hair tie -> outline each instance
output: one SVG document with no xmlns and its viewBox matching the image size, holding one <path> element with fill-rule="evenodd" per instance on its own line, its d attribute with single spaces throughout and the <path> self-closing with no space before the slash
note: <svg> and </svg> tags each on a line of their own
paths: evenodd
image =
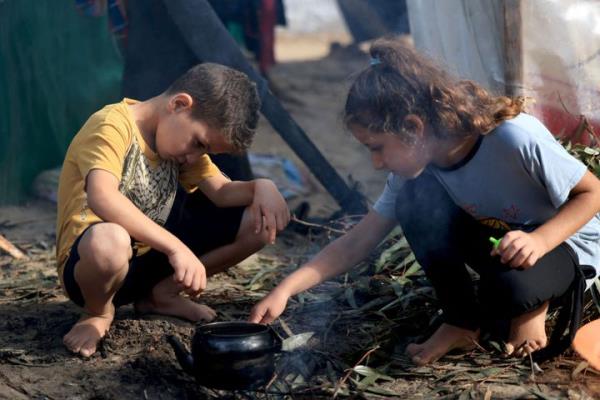
<svg viewBox="0 0 600 400">
<path fill-rule="evenodd" d="M 370 60 L 370 65 L 373 66 L 381 64 L 381 60 L 377 57 L 371 57 Z"/>
</svg>

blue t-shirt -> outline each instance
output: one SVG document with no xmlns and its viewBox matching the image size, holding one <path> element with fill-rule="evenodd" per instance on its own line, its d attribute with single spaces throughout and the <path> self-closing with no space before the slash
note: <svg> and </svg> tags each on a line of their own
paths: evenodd
<svg viewBox="0 0 600 400">
<path fill-rule="evenodd" d="M 527 114 L 521 114 L 515 118 L 505 121 L 489 134 L 481 137 L 476 150 L 468 161 L 455 168 L 445 169 L 429 166 L 423 173 L 433 174 L 444 187 L 455 203 L 482 223 L 527 231 L 531 231 L 557 214 L 560 208 L 568 199 L 569 194 L 586 172 L 585 165 L 570 155 L 539 120 Z M 600 213 L 596 215 L 577 232 L 566 240 L 578 256 L 580 265 L 592 265 L 596 270 L 596 276 L 600 270 Z M 395 205 L 397 192 L 406 180 L 391 173 L 383 192 L 374 206 L 375 211 L 387 218 L 395 218 Z"/>
</svg>

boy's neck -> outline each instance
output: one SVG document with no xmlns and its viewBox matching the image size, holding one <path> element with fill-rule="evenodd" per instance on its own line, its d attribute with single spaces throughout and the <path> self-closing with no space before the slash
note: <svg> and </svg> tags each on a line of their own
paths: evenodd
<svg viewBox="0 0 600 400">
<path fill-rule="evenodd" d="M 144 140 L 152 151 L 156 152 L 155 139 L 159 116 L 160 104 L 162 100 L 162 96 L 157 96 L 129 106 L 139 130 Z"/>
</svg>

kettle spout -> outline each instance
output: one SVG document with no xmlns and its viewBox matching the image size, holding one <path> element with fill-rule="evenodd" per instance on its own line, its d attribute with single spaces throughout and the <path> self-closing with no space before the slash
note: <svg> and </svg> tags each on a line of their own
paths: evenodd
<svg viewBox="0 0 600 400">
<path fill-rule="evenodd" d="M 194 361 L 192 355 L 188 352 L 178 338 L 173 335 L 169 335 L 167 338 L 168 343 L 171 345 L 175 353 L 177 359 L 183 370 L 190 375 L 194 375 L 194 367 L 193 369 Z"/>
</svg>

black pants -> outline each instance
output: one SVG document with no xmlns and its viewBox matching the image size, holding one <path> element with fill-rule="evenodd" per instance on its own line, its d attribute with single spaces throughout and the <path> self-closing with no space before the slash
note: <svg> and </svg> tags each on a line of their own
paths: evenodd
<svg viewBox="0 0 600 400">
<path fill-rule="evenodd" d="M 173 207 L 164 227 L 176 236 L 199 257 L 212 250 L 234 242 L 240 227 L 245 207 L 220 208 L 215 205 L 199 190 L 189 194 L 179 187 Z M 151 248 L 147 253 L 139 256 L 134 255 L 130 261 L 129 269 L 122 285 L 113 298 L 113 303 L 117 306 L 128 304 L 147 297 L 154 286 L 174 272 L 166 255 Z M 66 291 L 69 298 L 78 305 L 83 307 L 85 302 L 81 291 L 75 279 L 75 267 L 80 257 L 78 251 L 78 245 L 85 231 L 76 240 L 72 247 L 70 255 L 65 265 L 63 276 Z"/>
<path fill-rule="evenodd" d="M 396 206 L 396 213 L 405 235 L 416 257 L 434 288 L 444 313 L 444 321 L 450 324 L 473 330 L 479 328 L 484 320 L 507 320 L 540 307 L 544 302 L 560 298 L 569 291 L 578 276 L 578 260 L 572 249 L 565 242 L 538 260 L 533 267 L 526 269 L 516 269 L 501 263 L 499 257 L 489 256 L 493 246 L 488 239 L 491 235 L 500 239 L 507 230 L 483 225 L 455 204 L 434 176 L 423 174 L 416 178 L 407 182 L 398 195 Z M 475 285 L 465 263 L 480 275 L 479 285 Z"/>
</svg>

